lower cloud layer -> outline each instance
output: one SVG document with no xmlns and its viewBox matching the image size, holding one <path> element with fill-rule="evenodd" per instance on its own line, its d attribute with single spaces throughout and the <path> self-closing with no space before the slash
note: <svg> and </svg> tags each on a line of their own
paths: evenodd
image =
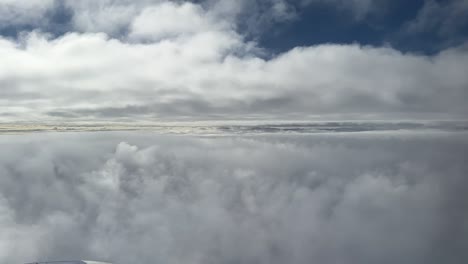
<svg viewBox="0 0 468 264">
<path fill-rule="evenodd" d="M 22 263 L 37 260 L 85 258 L 106 260 L 118 263 L 381 263 L 460 263 L 468 258 L 468 206 L 467 202 L 468 170 L 467 156 L 468 138 L 465 133 L 403 134 L 369 134 L 219 137 L 167 136 L 138 133 L 104 133 L 37 134 L 2 136 L 0 140 L 0 263 Z"/>
</svg>

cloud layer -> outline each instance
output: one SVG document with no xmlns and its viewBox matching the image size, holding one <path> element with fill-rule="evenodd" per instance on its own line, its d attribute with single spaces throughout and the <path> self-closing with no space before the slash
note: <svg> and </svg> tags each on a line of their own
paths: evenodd
<svg viewBox="0 0 468 264">
<path fill-rule="evenodd" d="M 0 262 L 21 263 L 43 259 L 99 259 L 125 263 L 307 263 L 312 261 L 320 263 L 459 263 L 467 259 L 468 234 L 466 192 L 468 166 L 466 162 L 467 137 L 465 133 L 359 134 L 301 136 L 196 138 L 110 132 L 91 134 L 33 134 L 29 136 L 3 136 L 0 140 L 4 147 L 0 154 Z"/>
<path fill-rule="evenodd" d="M 468 78 L 464 72 L 468 65 L 468 54 L 465 46 L 451 48 L 432 56 L 398 52 L 390 47 L 327 44 L 307 47 L 299 47 L 273 56 L 240 33 L 238 21 L 243 13 L 245 2 L 234 6 L 225 1 L 211 1 L 199 3 L 156 1 L 112 1 L 86 2 L 32 1 L 27 4 L 3 0 L 0 13 L 15 14 L 15 19 L 8 19 L 5 25 L 24 25 L 25 31 L 16 38 L 0 37 L 0 86 L 0 120 L 103 120 L 232 119 L 307 118 L 319 116 L 366 118 L 463 118 L 468 112 L 463 98 L 467 97 Z M 274 1 L 272 12 L 261 12 L 270 19 L 294 18 L 293 6 L 283 1 Z M 52 22 L 43 21 L 41 25 L 28 26 L 29 21 L 36 21 L 31 10 L 47 19 L 66 20 L 62 25 L 67 33 L 56 36 L 48 31 Z M 409 26 L 415 31 L 422 22 Z"/>
</svg>

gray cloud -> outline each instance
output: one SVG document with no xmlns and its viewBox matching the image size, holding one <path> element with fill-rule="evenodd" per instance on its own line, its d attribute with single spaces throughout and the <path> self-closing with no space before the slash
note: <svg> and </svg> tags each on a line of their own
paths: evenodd
<svg viewBox="0 0 468 264">
<path fill-rule="evenodd" d="M 431 0 L 426 0 L 424 6 L 419 12 L 415 20 L 411 21 L 407 26 L 408 33 L 413 33 L 436 32 L 440 37 L 444 37 L 448 40 L 454 40 L 453 37 L 457 37 L 458 32 L 462 32 L 466 33 L 466 29 L 468 24 L 468 20 L 465 15 L 468 11 L 468 1 L 464 0 L 452 1 L 447 1 L 443 2 Z M 452 44 L 451 42 L 446 44 Z"/>
<path fill-rule="evenodd" d="M 81 134 L 31 134 L 27 136 L 2 136 L 0 156 L 0 228 L 0 261 L 7 263 L 21 263 L 38 259 L 87 258 L 109 260 L 119 263 L 308 263 L 312 261 L 323 263 L 459 263 L 467 258 L 468 235 L 466 193 L 467 175 L 466 151 L 468 144 L 466 133 L 436 133 L 342 134 L 338 135 L 198 138 L 109 132 Z"/>
<path fill-rule="evenodd" d="M 413 19 L 408 21 L 396 32 L 390 35 L 388 39 L 393 39 L 394 43 L 416 47 L 426 45 L 427 51 L 432 52 L 443 50 L 448 48 L 465 44 L 467 42 L 468 22 L 466 15 L 468 11 L 468 1 L 464 0 L 456 0 L 442 1 L 426 0 L 421 8 Z"/>
</svg>

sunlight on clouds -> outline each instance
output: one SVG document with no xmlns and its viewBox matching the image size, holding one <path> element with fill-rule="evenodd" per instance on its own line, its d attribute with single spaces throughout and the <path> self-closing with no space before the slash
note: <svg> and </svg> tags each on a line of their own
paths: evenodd
<svg viewBox="0 0 468 264">
<path fill-rule="evenodd" d="M 76 120 L 113 120 L 126 119 L 144 121 L 166 120 L 235 119 L 305 119 L 314 115 L 342 117 L 346 115 L 363 116 L 369 115 L 375 118 L 423 117 L 436 119 L 440 117 L 452 119 L 462 118 L 468 111 L 464 102 L 467 92 L 468 78 L 464 72 L 468 56 L 464 47 L 455 47 L 431 56 L 399 52 L 389 47 L 326 44 L 306 47 L 298 47 L 267 58 L 261 47 L 241 34 L 228 15 L 220 16 L 223 3 L 208 4 L 142 1 L 130 6 L 126 1 L 113 1 L 92 4 L 97 8 L 86 10 L 87 3 L 65 3 L 76 12 L 73 17 L 98 12 L 115 14 L 119 20 L 121 7 L 129 12 L 119 37 L 104 29 L 71 31 L 57 36 L 38 30 L 22 33 L 18 39 L 0 37 L 0 83 L 2 87 L 0 102 L 5 106 L 0 111 L 0 121 L 7 121 L 16 119 L 45 121 Z M 275 1 L 280 7 L 283 2 Z M 20 107 L 23 111 L 13 111 Z"/>
</svg>

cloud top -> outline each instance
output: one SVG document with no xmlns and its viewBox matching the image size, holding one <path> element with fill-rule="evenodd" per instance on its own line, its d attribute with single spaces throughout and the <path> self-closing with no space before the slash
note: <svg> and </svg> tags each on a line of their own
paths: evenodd
<svg viewBox="0 0 468 264">
<path fill-rule="evenodd" d="M 5 136 L 0 139 L 5 147 L 0 153 L 0 227 L 0 261 L 11 263 L 23 263 L 39 259 L 63 259 L 76 258 L 107 259 L 117 263 L 286 263 L 308 263 L 312 260 L 322 263 L 394 263 L 455 263 L 466 259 L 467 234 L 466 177 L 467 167 L 464 154 L 468 143 L 465 134 L 447 136 L 440 134 L 379 136 L 339 135 L 209 138 L 158 136 L 148 134 L 108 133 L 66 134 L 50 137 L 45 134 L 23 136 Z"/>
</svg>

